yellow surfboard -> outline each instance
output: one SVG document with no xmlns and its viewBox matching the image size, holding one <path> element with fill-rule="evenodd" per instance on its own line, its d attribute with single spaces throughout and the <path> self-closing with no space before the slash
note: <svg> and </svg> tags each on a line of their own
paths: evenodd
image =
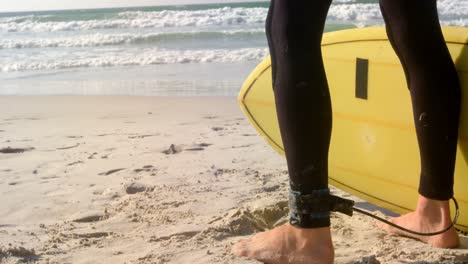
<svg viewBox="0 0 468 264">
<path fill-rule="evenodd" d="M 322 45 L 323 56 L 332 99 L 333 113 L 333 127 L 329 158 L 329 183 L 363 199 L 398 213 L 405 213 L 415 208 L 420 171 L 419 150 L 414 126 L 410 96 L 402 67 L 388 40 L 384 27 L 372 27 L 370 28 L 344 30 L 324 34 Z M 449 49 L 457 68 L 462 86 L 462 109 L 455 175 L 455 196 L 460 206 L 460 216 L 457 227 L 468 232 L 468 28 L 456 27 L 444 27 L 443 32 Z M 238 101 L 243 111 L 255 128 L 275 150 L 284 156 L 283 146 L 277 119 L 272 83 L 270 57 L 266 59 L 258 65 L 245 82 L 238 96 Z"/>
</svg>

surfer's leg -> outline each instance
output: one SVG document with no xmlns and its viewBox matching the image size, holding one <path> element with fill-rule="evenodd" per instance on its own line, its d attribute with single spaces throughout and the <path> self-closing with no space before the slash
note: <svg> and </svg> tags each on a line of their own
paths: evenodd
<svg viewBox="0 0 468 264">
<path fill-rule="evenodd" d="M 267 36 L 272 60 L 272 73 L 277 114 L 289 171 L 291 190 L 303 194 L 328 194 L 328 182 L 327 161 L 332 119 L 330 97 L 321 54 L 321 41 L 326 15 L 332 0 L 272 0 L 266 23 Z M 331 239 L 329 211 L 314 215 L 300 215 L 291 222 L 263 233 L 257 234 L 251 239 L 242 241 L 234 246 L 232 253 L 270 263 L 333 263 L 333 247 Z"/>
<path fill-rule="evenodd" d="M 331 102 L 321 52 L 321 42 L 326 16 L 332 0 L 312 1 L 301 0 L 297 1 L 277 0 L 272 2 L 267 16 L 266 27 L 266 33 L 271 56 L 273 88 L 275 96 L 276 108 L 283 144 L 287 160 L 292 194 L 307 194 L 328 195 L 328 152 L 332 125 Z M 309 217 L 298 214 L 297 227 L 321 227 L 330 225 L 328 211 L 320 216 Z"/>
<path fill-rule="evenodd" d="M 271 2 L 266 23 L 266 31 L 272 62 L 272 73 L 277 115 L 286 156 L 292 190 L 304 194 L 308 194 L 320 192 L 328 192 L 328 179 L 327 162 L 332 120 L 330 96 L 321 54 L 321 41 L 326 17 L 331 0 L 312 1 L 302 0 L 291 1 L 287 0 L 275 0 Z M 311 220 L 310 227 L 330 226 L 329 217 L 323 217 L 323 219 Z"/>
<path fill-rule="evenodd" d="M 312 1 L 302 0 L 289 1 L 285 0 L 275 0 L 271 22 L 271 26 L 267 29 L 272 43 L 270 52 L 273 58 L 274 93 L 278 120 L 289 172 L 291 190 L 306 194 L 328 191 L 328 153 L 332 124 L 331 101 L 321 53 L 321 42 L 326 16 L 331 0 Z M 312 227 L 329 226 L 329 216 L 311 219 L 304 219 L 301 227 Z"/>
<path fill-rule="evenodd" d="M 421 163 L 421 170 L 419 190 L 420 197 L 416 211 L 402 217 L 394 219 L 394 221 L 412 228 L 428 231 L 432 229 L 442 229 L 450 224 L 450 213 L 448 201 L 453 195 L 454 171 L 460 110 L 460 85 L 454 64 L 451 58 L 444 40 L 438 18 L 436 0 L 380 0 L 381 9 L 385 19 L 388 36 L 404 68 L 412 102 L 414 119 L 420 151 Z M 440 247 L 452 247 L 458 245 L 458 238 L 454 229 L 442 235 L 433 237 L 418 237 L 424 241 Z"/>
</svg>

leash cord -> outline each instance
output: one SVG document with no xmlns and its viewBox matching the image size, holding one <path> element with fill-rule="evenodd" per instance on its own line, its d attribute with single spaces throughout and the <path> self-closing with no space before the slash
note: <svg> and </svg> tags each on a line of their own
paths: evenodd
<svg viewBox="0 0 468 264">
<path fill-rule="evenodd" d="M 405 228 L 389 221 L 380 217 L 376 216 L 369 212 L 361 209 L 359 208 L 353 207 L 353 210 L 360 213 L 368 216 L 382 222 L 391 226 L 399 229 L 412 234 L 422 236 L 432 236 L 444 233 L 445 232 L 452 228 L 456 223 L 458 219 L 459 215 L 459 208 L 458 203 L 454 197 L 450 198 L 452 199 L 455 205 L 455 209 L 456 209 L 454 218 L 453 218 L 452 222 L 449 226 L 442 230 L 435 232 L 426 233 L 418 232 L 411 230 Z"/>
</svg>

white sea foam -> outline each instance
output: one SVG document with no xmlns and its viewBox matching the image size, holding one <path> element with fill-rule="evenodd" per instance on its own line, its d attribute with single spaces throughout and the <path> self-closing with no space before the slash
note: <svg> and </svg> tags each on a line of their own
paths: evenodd
<svg viewBox="0 0 468 264">
<path fill-rule="evenodd" d="M 42 32 L 65 31 L 79 31 L 99 29 L 136 28 L 155 28 L 209 26 L 251 25 L 252 24 L 263 24 L 266 16 L 267 8 L 234 8 L 226 7 L 224 8 L 194 11 L 171 11 L 169 10 L 149 12 L 136 11 L 119 13 L 117 17 L 104 20 L 70 21 L 65 22 L 63 21 L 56 22 L 50 21 L 45 22 L 39 21 L 33 17 L 15 18 L 17 19 L 5 18 L 0 19 L 0 30 L 6 32 Z"/>
<path fill-rule="evenodd" d="M 220 38 L 239 38 L 255 36 L 263 36 L 264 32 L 264 29 L 247 29 L 245 30 L 232 30 L 210 31 L 193 31 L 183 32 L 161 33 L 151 33 L 143 34 L 133 33 L 111 34 L 105 34 L 99 33 L 74 36 L 61 37 L 39 38 L 27 38 L 5 39 L 0 39 L 0 49 L 44 48 L 67 47 L 87 47 L 132 44 L 153 43 L 170 40 L 177 41 L 182 41 L 188 39 L 206 40 Z"/>
<path fill-rule="evenodd" d="M 462 26 L 467 27 L 468 25 L 468 0 L 439 0 L 438 3 L 439 17 L 443 24 L 458 26 Z"/>
<path fill-rule="evenodd" d="M 378 5 L 374 4 L 344 4 L 342 5 L 332 5 L 329 10 L 328 17 L 329 20 L 340 21 L 352 23 L 358 26 L 374 25 L 383 23 L 383 19 Z"/>
<path fill-rule="evenodd" d="M 328 19 L 338 21 L 352 23 L 360 27 L 377 25 L 381 25 L 384 23 L 380 8 L 378 4 L 369 4 L 355 3 L 353 4 L 332 5 L 329 10 Z M 438 8 L 439 16 L 442 25 L 461 26 L 468 26 L 468 0 L 438 0 Z"/>
<path fill-rule="evenodd" d="M 158 21 L 159 25 L 163 27 L 198 26 L 208 26 L 231 25 L 253 24 L 258 23 L 264 23 L 267 8 L 239 8 L 223 7 L 225 8 L 190 11 L 175 11 L 167 10 L 156 12 L 143 12 L 139 11 L 133 12 L 123 12 L 119 14 L 120 18 L 135 20 L 150 21 Z"/>
<path fill-rule="evenodd" d="M 214 62 L 225 63 L 230 63 L 250 61 L 254 60 L 259 61 L 266 57 L 268 53 L 267 48 L 249 48 L 232 50 L 228 49 L 200 50 L 183 50 L 179 51 L 173 50 L 162 50 L 154 48 L 130 51 L 106 51 L 98 52 L 86 55 L 82 54 L 69 54 L 64 57 L 59 57 L 52 60 L 46 55 L 0 63 L 0 68 L 2 72 L 37 70 L 43 70 L 62 69 L 84 67 L 100 67 L 121 66 L 142 65 L 163 64 L 186 63 L 210 63 Z"/>
</svg>

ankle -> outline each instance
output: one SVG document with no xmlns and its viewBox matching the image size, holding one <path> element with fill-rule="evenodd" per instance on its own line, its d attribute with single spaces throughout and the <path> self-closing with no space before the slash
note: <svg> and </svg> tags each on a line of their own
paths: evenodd
<svg viewBox="0 0 468 264">
<path fill-rule="evenodd" d="M 299 228 L 292 225 L 290 225 L 290 231 L 299 239 L 304 242 L 317 241 L 317 240 L 321 241 L 325 244 L 332 244 L 332 240 L 331 231 L 330 227 L 310 228 Z"/>
<path fill-rule="evenodd" d="M 300 228 L 290 225 L 292 232 L 296 238 L 296 249 L 300 251 L 307 251 L 309 255 L 313 255 L 319 259 L 330 260 L 330 262 L 327 261 L 323 263 L 333 263 L 334 255 L 334 249 L 330 227 L 310 228 Z"/>
<path fill-rule="evenodd" d="M 434 200 L 420 195 L 418 199 L 417 206 L 415 213 L 424 217 L 426 217 L 432 220 L 446 222 L 443 220 L 450 220 L 450 208 L 448 200 Z"/>
</svg>

